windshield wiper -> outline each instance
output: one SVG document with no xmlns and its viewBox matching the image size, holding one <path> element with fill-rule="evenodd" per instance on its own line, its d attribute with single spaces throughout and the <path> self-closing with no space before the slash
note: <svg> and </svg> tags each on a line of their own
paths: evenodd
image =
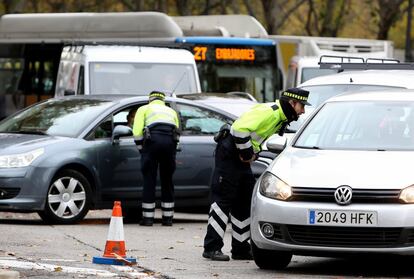
<svg viewBox="0 0 414 279">
<path fill-rule="evenodd" d="M 320 150 L 321 148 L 317 146 L 294 146 L 298 148 L 309 149 L 313 149 Z"/>
<path fill-rule="evenodd" d="M 27 134 L 42 135 L 48 135 L 48 134 L 40 130 L 19 130 L 17 131 L 11 131 L 7 133 Z"/>
</svg>

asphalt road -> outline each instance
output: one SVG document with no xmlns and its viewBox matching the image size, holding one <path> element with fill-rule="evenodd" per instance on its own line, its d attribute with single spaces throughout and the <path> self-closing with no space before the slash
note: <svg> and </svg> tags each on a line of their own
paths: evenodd
<svg viewBox="0 0 414 279">
<path fill-rule="evenodd" d="M 171 278 L 326 278 L 414 278 L 414 271 L 411 267 L 412 259 L 371 259 L 367 258 L 347 259 L 322 258 L 295 256 L 287 269 L 282 272 L 260 270 L 253 261 L 212 262 L 201 257 L 203 238 L 206 230 L 207 216 L 203 214 L 192 214 L 176 213 L 176 219 L 173 227 L 162 227 L 159 221 L 160 212 L 157 212 L 158 222 L 152 227 L 143 227 L 133 223 L 124 224 L 125 237 L 127 256 L 137 258 L 138 265 L 131 267 L 120 267 L 92 264 L 92 256 L 102 256 L 107 237 L 111 210 L 91 211 L 81 224 L 73 225 L 45 225 L 36 214 L 5 213 L 0 211 L 0 269 L 18 271 L 21 278 Z M 229 254 L 231 235 L 228 229 L 225 238 L 224 252 Z"/>
</svg>

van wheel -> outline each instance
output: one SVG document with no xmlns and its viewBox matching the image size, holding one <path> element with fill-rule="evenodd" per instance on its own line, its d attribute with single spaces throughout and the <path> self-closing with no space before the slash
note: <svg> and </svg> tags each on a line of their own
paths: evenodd
<svg viewBox="0 0 414 279">
<path fill-rule="evenodd" d="M 280 270 L 286 268 L 290 262 L 292 257 L 292 253 L 288 252 L 281 251 L 277 251 L 261 249 L 256 246 L 252 240 L 251 242 L 252 252 L 254 260 L 257 266 L 261 269 L 267 269 Z"/>
<path fill-rule="evenodd" d="M 80 172 L 68 169 L 60 172 L 55 176 L 50 186 L 47 194 L 45 207 L 44 210 L 38 213 L 45 222 L 55 224 L 72 224 L 82 220 L 89 210 L 92 198 L 90 183 Z"/>
</svg>

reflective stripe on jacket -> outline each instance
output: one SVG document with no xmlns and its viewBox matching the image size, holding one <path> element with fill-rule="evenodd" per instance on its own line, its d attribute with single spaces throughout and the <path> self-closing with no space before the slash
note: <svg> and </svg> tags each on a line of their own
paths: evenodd
<svg viewBox="0 0 414 279">
<path fill-rule="evenodd" d="M 156 124 L 169 124 L 178 128 L 179 128 L 179 124 L 178 117 L 176 111 L 169 107 L 165 105 L 165 102 L 160 100 L 154 100 L 148 104 L 140 107 L 137 111 L 134 120 L 133 131 L 134 139 L 139 149 L 142 148 L 143 139 L 144 135 L 144 128 Z"/>
<path fill-rule="evenodd" d="M 242 157 L 247 160 L 251 158 L 253 154 L 261 151 L 261 145 L 267 138 L 280 130 L 282 126 L 282 124 L 288 121 L 280 105 L 279 100 L 275 103 L 265 103 L 256 105 L 241 115 L 233 124 L 230 132 L 234 139 L 237 148 Z"/>
</svg>

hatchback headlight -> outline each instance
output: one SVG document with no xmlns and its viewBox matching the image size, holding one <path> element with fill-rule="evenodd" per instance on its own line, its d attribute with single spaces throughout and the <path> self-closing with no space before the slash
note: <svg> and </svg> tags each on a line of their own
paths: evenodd
<svg viewBox="0 0 414 279">
<path fill-rule="evenodd" d="M 405 203 L 414 203 L 414 185 L 412 185 L 408 187 L 403 189 L 401 192 L 399 196 L 399 199 Z"/>
<path fill-rule="evenodd" d="M 292 195 L 292 190 L 290 186 L 269 172 L 266 172 L 263 176 L 260 182 L 260 185 L 259 190 L 262 195 L 267 197 L 269 198 L 281 200 L 288 200 Z"/>
<path fill-rule="evenodd" d="M 16 168 L 29 166 L 34 160 L 44 153 L 44 148 L 40 148 L 26 153 L 7 155 L 0 156 L 0 168 Z"/>
</svg>

